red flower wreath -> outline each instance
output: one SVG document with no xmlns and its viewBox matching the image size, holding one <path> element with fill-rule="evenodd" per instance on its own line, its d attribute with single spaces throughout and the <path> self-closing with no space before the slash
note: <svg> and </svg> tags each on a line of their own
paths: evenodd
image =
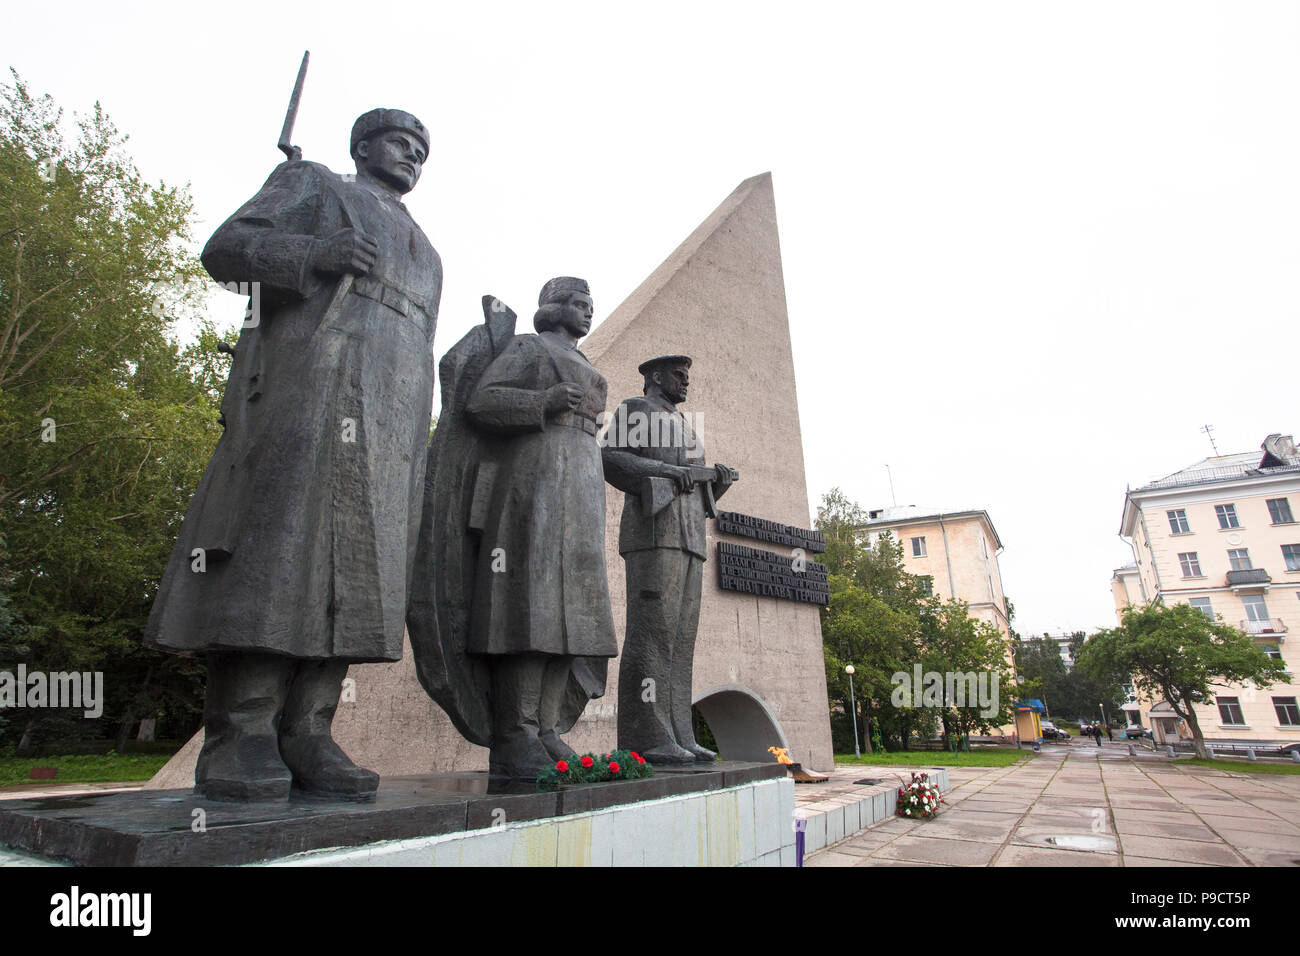
<svg viewBox="0 0 1300 956">
<path fill-rule="evenodd" d="M 632 757 L 641 764 L 646 763 L 645 759 L 635 752 L 630 752 Z"/>
<path fill-rule="evenodd" d="M 556 763 L 556 770 L 561 773 L 565 773 L 569 771 L 569 766 L 567 762 L 563 760 L 561 760 Z"/>
<path fill-rule="evenodd" d="M 612 774 L 618 774 L 620 768 L 618 763 L 613 761 L 608 764 L 609 769 Z"/>
<path fill-rule="evenodd" d="M 590 756 L 583 756 L 581 759 L 582 766 L 585 768 L 589 768 L 593 766 L 594 762 L 593 758 Z"/>
</svg>

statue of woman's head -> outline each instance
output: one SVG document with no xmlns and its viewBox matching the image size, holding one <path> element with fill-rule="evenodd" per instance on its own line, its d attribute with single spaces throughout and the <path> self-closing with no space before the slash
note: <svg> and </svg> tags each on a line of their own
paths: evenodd
<svg viewBox="0 0 1300 956">
<path fill-rule="evenodd" d="M 543 287 L 539 296 L 539 307 L 533 319 L 535 329 L 539 333 L 558 330 L 566 331 L 576 339 L 581 338 L 589 332 L 594 311 L 594 306 L 587 281 L 573 277 L 557 277 L 547 282 Z"/>
</svg>

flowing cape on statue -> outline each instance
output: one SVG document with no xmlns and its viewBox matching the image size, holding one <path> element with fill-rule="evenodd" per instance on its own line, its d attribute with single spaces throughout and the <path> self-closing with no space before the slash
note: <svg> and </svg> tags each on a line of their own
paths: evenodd
<svg viewBox="0 0 1300 956">
<path fill-rule="evenodd" d="M 492 746 L 491 683 L 487 657 L 467 653 L 480 541 L 469 525 L 479 463 L 496 457 L 492 452 L 504 440 L 476 429 L 465 415 L 466 404 L 487 368 L 514 336 L 517 315 L 494 296 L 483 296 L 484 323 L 469 331 L 438 363 L 443 406 L 429 447 L 419 537 L 410 585 L 407 623 L 418 679 L 431 698 L 443 708 L 459 732 L 473 744 Z M 575 658 L 556 730 L 562 734 L 573 727 L 589 700 L 604 695 L 607 658 Z"/>
</svg>

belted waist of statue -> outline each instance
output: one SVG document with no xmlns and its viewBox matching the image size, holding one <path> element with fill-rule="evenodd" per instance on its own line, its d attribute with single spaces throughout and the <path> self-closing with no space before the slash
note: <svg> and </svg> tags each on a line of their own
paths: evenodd
<svg viewBox="0 0 1300 956">
<path fill-rule="evenodd" d="M 598 434 L 599 428 L 596 420 L 579 412 L 570 412 L 555 416 L 550 424 L 562 425 L 579 429 L 594 437 Z"/>
<path fill-rule="evenodd" d="M 366 276 L 354 278 L 351 290 L 361 296 L 378 302 L 407 317 L 428 318 L 428 312 L 424 303 L 414 299 L 398 287 L 382 279 Z"/>
</svg>

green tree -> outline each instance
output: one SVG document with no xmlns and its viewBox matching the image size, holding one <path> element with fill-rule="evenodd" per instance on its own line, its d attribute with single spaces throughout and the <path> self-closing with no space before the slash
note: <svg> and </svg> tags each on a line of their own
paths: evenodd
<svg viewBox="0 0 1300 956">
<path fill-rule="evenodd" d="M 1098 680 L 1082 668 L 1075 666 L 1069 671 L 1062 687 L 1058 692 L 1060 699 L 1059 712 L 1079 718 L 1098 718 L 1103 707 L 1108 718 L 1116 717 L 1121 714 L 1125 698 L 1122 679 Z M 1085 633 L 1081 631 L 1071 635 L 1071 655 L 1076 661 L 1086 639 Z"/>
<path fill-rule="evenodd" d="M 1102 683 L 1120 683 L 1130 676 L 1139 692 L 1169 703 L 1176 714 L 1184 719 L 1192 732 L 1197 757 L 1209 757 L 1193 705 L 1210 702 L 1213 685 L 1251 682 L 1262 689 L 1285 677 L 1285 664 L 1268 657 L 1248 635 L 1233 627 L 1207 619 L 1201 611 L 1183 603 L 1167 607 L 1155 604 L 1125 609 L 1118 627 L 1099 632 L 1085 641 L 1078 655 L 1077 666 Z"/>
<path fill-rule="evenodd" d="M 905 749 L 913 736 L 928 737 L 941 729 L 946 738 L 1009 722 L 1014 683 L 1001 634 L 995 626 L 971 617 L 968 605 L 957 601 L 942 603 L 927 593 L 920 579 L 905 570 L 902 544 L 889 532 L 880 533 L 873 542 L 866 536 L 867 514 L 835 488 L 823 497 L 816 524 L 826 536 L 831 597 L 822 614 L 823 645 L 836 751 L 851 749 L 852 715 L 846 665 L 853 664 L 853 702 L 857 708 L 859 737 L 869 745 L 876 730 L 887 748 Z M 980 704 L 960 707 L 946 696 L 947 682 L 935 706 L 895 705 L 896 674 L 905 674 L 910 684 L 916 663 L 926 671 L 985 674 L 985 688 L 991 691 L 991 675 L 998 675 L 998 696 L 994 712 L 982 717 Z"/>
<path fill-rule="evenodd" d="M 823 644 L 835 750 L 842 752 L 852 749 L 853 717 L 847 665 L 854 665 L 852 700 L 857 709 L 858 738 L 870 753 L 876 730 L 887 745 L 903 749 L 912 733 L 929 733 L 934 727 L 933 715 L 922 711 L 900 710 L 891 706 L 892 675 L 919 660 L 918 580 L 903 569 L 902 548 L 891 534 L 883 534 L 872 547 L 864 535 L 868 515 L 835 488 L 823 497 L 816 526 L 826 535 L 827 549 L 823 558 L 829 569 L 830 603 L 822 609 Z"/>
<path fill-rule="evenodd" d="M 1057 715 L 1062 716 L 1070 713 L 1065 701 L 1068 694 L 1066 687 L 1069 678 L 1069 674 L 1056 643 L 1045 636 L 1041 638 L 1017 639 L 1013 641 L 1013 654 L 1020 691 L 1025 697 L 1042 699 L 1050 714 L 1054 708 Z"/>
<path fill-rule="evenodd" d="M 924 670 L 945 675 L 939 715 L 943 725 L 945 744 L 951 746 L 954 737 L 1001 726 L 1014 721 L 1012 699 L 1019 691 L 1006 655 L 1006 644 L 1000 630 L 992 624 L 971 616 L 968 604 L 958 600 L 950 600 L 941 604 L 931 599 L 921 615 L 922 662 Z M 984 682 L 981 689 L 995 695 L 988 701 L 971 701 L 969 681 L 957 699 L 949 696 L 948 674 L 956 681 L 962 681 L 961 675 L 975 675 L 977 684 Z"/>
<path fill-rule="evenodd" d="M 126 723 L 161 711 L 192 727 L 201 693 L 200 664 L 143 651 L 139 642 L 150 605 L 185 509 L 219 433 L 219 398 L 229 363 L 215 351 L 216 331 L 197 319 L 205 288 L 190 242 L 191 201 L 184 189 L 146 183 L 127 156 L 122 138 L 99 105 L 79 121 L 76 142 L 64 141 L 61 112 L 48 97 L 35 97 L 15 72 L 0 90 L 0 536 L 0 579 L 22 631 L 21 641 L 8 641 L 5 668 L 24 662 L 30 670 L 105 670 L 106 718 Z M 183 349 L 171 335 L 179 318 L 197 321 L 198 340 Z M 39 720 L 23 728 L 30 739 Z"/>
</svg>

